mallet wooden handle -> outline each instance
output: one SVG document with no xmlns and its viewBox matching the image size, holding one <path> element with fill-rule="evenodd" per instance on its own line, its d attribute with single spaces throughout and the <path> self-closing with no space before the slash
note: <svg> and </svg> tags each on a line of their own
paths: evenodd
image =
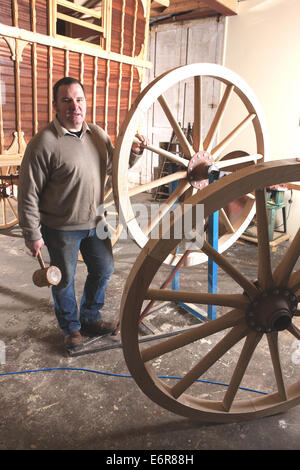
<svg viewBox="0 0 300 470">
<path fill-rule="evenodd" d="M 37 255 L 38 260 L 42 269 L 45 269 L 45 264 L 42 257 L 40 250 Z"/>
</svg>

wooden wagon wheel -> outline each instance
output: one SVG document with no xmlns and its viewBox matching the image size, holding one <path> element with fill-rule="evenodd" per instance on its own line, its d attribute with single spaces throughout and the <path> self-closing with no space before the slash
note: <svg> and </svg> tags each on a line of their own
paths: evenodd
<svg viewBox="0 0 300 470">
<path fill-rule="evenodd" d="M 104 202 L 103 204 L 106 215 L 106 221 L 108 225 L 109 229 L 111 233 L 111 237 L 112 247 L 117 242 L 121 233 L 123 226 L 119 221 L 119 214 L 116 208 L 113 196 L 113 188 L 110 179 L 108 175 L 106 175 L 105 182 L 105 187 Z"/>
<path fill-rule="evenodd" d="M 269 244 L 265 186 L 300 180 L 300 163 L 294 160 L 263 163 L 240 170 L 207 187 L 189 199 L 194 211 L 197 204 L 204 204 L 205 217 L 231 201 L 253 191 L 256 199 L 256 214 L 258 237 L 258 245 L 250 249 L 257 250 L 258 264 L 254 279 L 248 279 L 224 254 L 220 254 L 205 241 L 202 249 L 223 271 L 223 276 L 229 276 L 232 292 L 212 294 L 203 291 L 198 282 L 191 286 L 190 277 L 186 290 L 168 290 L 157 287 L 157 277 L 162 268 L 166 269 L 163 260 L 178 242 L 173 236 L 168 239 L 151 239 L 140 253 L 127 281 L 121 304 L 121 331 L 124 356 L 128 367 L 137 384 L 148 397 L 161 406 L 180 415 L 209 422 L 229 422 L 252 419 L 282 412 L 300 403 L 300 388 L 299 371 L 290 360 L 292 350 L 290 344 L 300 340 L 300 327 L 297 292 L 300 288 L 300 273 L 298 260 L 300 252 L 300 228 L 277 266 L 272 266 L 272 258 Z M 145 343 L 139 341 L 138 330 L 144 300 L 191 302 L 204 305 L 212 304 L 230 308 L 216 319 L 198 325 L 167 339 L 159 340 L 153 345 L 145 347 Z M 211 390 L 212 385 L 195 383 L 204 374 L 216 372 L 228 373 L 228 389 Z M 260 368 L 260 376 L 266 378 L 267 394 L 257 397 L 252 392 L 241 390 L 240 385 L 258 387 L 258 372 L 254 365 Z M 160 371 L 166 376 L 166 372 L 179 376 L 175 385 L 160 376 Z M 208 264 L 186 269 L 195 271 L 195 280 L 199 280 L 199 272 Z M 280 357 L 281 346 L 289 353 L 287 358 Z M 164 358 L 168 358 L 168 368 L 164 369 Z M 167 310 L 163 315 L 168 318 Z M 178 217 L 182 217 L 178 208 Z M 184 370 L 178 370 L 181 364 Z"/>
<path fill-rule="evenodd" d="M 0 218 L 0 229 L 5 229 L 13 226 L 18 223 L 17 204 L 17 198 L 15 193 L 15 189 L 17 185 L 17 175 L 15 167 L 0 167 L 0 203 L 1 207 Z"/>
<path fill-rule="evenodd" d="M 213 168 L 213 164 L 221 171 L 234 171 L 244 165 L 253 165 L 259 160 L 268 160 L 268 147 L 266 127 L 262 110 L 253 92 L 241 78 L 229 70 L 219 65 L 202 63 L 179 67 L 160 76 L 147 86 L 137 99 L 124 122 L 116 144 L 116 154 L 114 158 L 113 177 L 115 199 L 124 223 L 127 227 L 130 234 L 140 247 L 144 246 L 151 237 L 151 231 L 155 228 L 166 211 L 170 209 L 176 200 L 182 200 L 190 194 L 205 187 L 208 183 L 208 171 Z M 148 183 L 129 188 L 128 183 L 128 160 L 132 143 L 136 129 L 140 128 L 146 120 L 147 111 L 158 102 L 179 143 L 181 150 L 180 155 L 150 144 L 144 148 L 177 165 L 177 170 L 165 177 L 154 179 Z M 249 193 L 242 201 L 237 201 L 238 211 L 233 205 L 220 207 L 219 252 L 222 252 L 232 245 L 249 224 L 255 213 L 253 198 Z M 188 140 L 179 125 L 166 97 L 170 89 L 183 81 L 192 89 L 194 117 L 192 145 Z M 135 195 L 171 182 L 178 184 L 163 205 L 163 209 L 153 216 L 149 223 L 140 222 L 134 211 Z M 208 87 L 217 87 L 222 85 L 224 89 L 221 100 L 211 122 L 206 122 L 209 111 L 201 106 L 202 95 Z M 217 145 L 214 140 L 224 116 L 230 105 L 236 110 L 236 118 L 227 134 Z M 242 132 L 247 142 L 247 148 L 240 151 L 235 147 L 231 158 L 227 161 L 225 154 L 236 141 L 237 136 Z M 191 265 L 200 263 L 207 260 L 207 256 L 199 252 L 186 257 L 186 264 Z M 181 255 L 180 251 L 176 257 L 170 257 L 164 262 L 176 264 Z"/>
</svg>

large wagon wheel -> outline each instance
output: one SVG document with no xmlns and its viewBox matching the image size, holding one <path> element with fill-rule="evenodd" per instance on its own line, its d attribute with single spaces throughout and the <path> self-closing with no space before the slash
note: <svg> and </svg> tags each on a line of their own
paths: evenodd
<svg viewBox="0 0 300 470">
<path fill-rule="evenodd" d="M 299 370 L 290 362 L 293 344 L 300 339 L 300 330 L 297 292 L 300 288 L 300 273 L 298 260 L 300 252 L 300 228 L 278 265 L 273 267 L 269 243 L 265 186 L 300 180 L 300 163 L 294 160 L 263 163 L 231 174 L 204 189 L 189 200 L 194 210 L 197 204 L 204 204 L 205 217 L 218 210 L 224 205 L 254 190 L 256 201 L 256 216 L 258 232 L 257 256 L 258 254 L 257 278 L 249 279 L 228 259 L 228 255 L 218 253 L 208 242 L 204 242 L 203 251 L 213 259 L 223 271 L 224 276 L 229 275 L 231 292 L 211 294 L 199 290 L 199 281 L 192 285 L 190 276 L 186 290 L 168 290 L 157 287 L 157 278 L 162 268 L 166 269 L 163 261 L 179 242 L 172 236 L 168 239 L 151 239 L 140 253 L 127 281 L 121 304 L 121 332 L 124 355 L 128 367 L 137 384 L 147 396 L 166 409 L 184 416 L 210 422 L 229 422 L 256 418 L 281 412 L 300 403 L 300 389 Z M 198 325 L 167 339 L 157 340 L 156 344 L 142 348 L 146 344 L 139 341 L 138 330 L 144 300 L 191 302 L 195 304 L 214 305 L 229 307 L 229 311 L 223 313 L 216 319 Z M 228 372 L 228 388 L 216 391 L 211 385 L 195 383 L 205 373 L 222 373 Z M 260 396 L 239 388 L 248 384 L 257 389 L 258 373 L 251 359 L 253 355 L 261 377 L 265 377 L 268 394 Z M 179 379 L 175 384 L 159 377 L 160 372 L 166 375 L 174 374 Z M 186 269 L 195 271 L 195 281 L 199 280 L 199 272 L 207 265 L 200 265 Z M 280 357 L 281 346 L 288 354 L 288 358 Z M 169 360 L 165 370 L 164 357 Z M 168 314 L 166 310 L 163 317 L 167 320 Z M 220 276 L 219 292 L 222 287 Z M 184 370 L 178 370 L 181 364 Z M 179 207 L 177 211 L 181 218 Z"/>
<path fill-rule="evenodd" d="M 268 160 L 267 134 L 263 112 L 253 92 L 239 76 L 224 67 L 214 64 L 193 64 L 174 69 L 160 76 L 147 86 L 137 99 L 125 120 L 117 141 L 113 172 L 114 193 L 123 221 L 132 237 L 141 248 L 145 245 L 162 217 L 173 205 L 175 201 L 185 199 L 188 195 L 205 187 L 208 183 L 208 172 L 215 166 L 218 170 L 234 171 L 244 165 L 254 165 L 259 159 Z M 145 146 L 148 150 L 177 165 L 177 169 L 169 175 L 155 179 L 148 183 L 129 188 L 128 183 L 128 160 L 132 143 L 136 129 L 140 128 L 146 120 L 147 111 L 158 102 L 180 145 L 180 155 L 153 145 Z M 249 224 L 255 213 L 253 198 L 250 194 L 227 207 L 220 207 L 219 247 L 217 251 L 222 252 L 232 245 Z M 166 97 L 171 88 L 184 81 L 192 90 L 194 115 L 193 134 L 193 143 L 191 144 L 180 127 Z M 163 208 L 148 221 L 140 223 L 139 218 L 135 213 L 134 206 L 137 194 L 173 182 L 176 187 L 164 203 Z M 215 88 L 224 86 L 224 93 L 211 122 L 207 122 L 209 111 L 202 106 L 202 89 Z M 237 118 L 232 119 L 232 127 L 220 143 L 216 144 L 215 139 L 224 115 L 232 105 Z M 186 264 L 191 265 L 200 263 L 207 260 L 206 254 L 196 252 L 186 257 Z M 240 151 L 236 138 L 242 132 L 248 147 Z M 170 256 L 165 262 L 175 265 L 181 255 L 180 251 L 174 256 Z M 225 154 L 230 150 L 229 159 Z M 230 116 L 234 115 L 231 107 Z"/>
<path fill-rule="evenodd" d="M 0 203 L 1 207 L 0 211 L 0 230 L 10 228 L 18 223 L 17 204 L 16 190 L 18 181 L 18 175 L 16 167 L 0 167 Z"/>
</svg>

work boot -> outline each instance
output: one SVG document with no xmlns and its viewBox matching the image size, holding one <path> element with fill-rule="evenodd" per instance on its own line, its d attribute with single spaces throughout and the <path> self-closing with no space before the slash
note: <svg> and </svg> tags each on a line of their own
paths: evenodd
<svg viewBox="0 0 300 470">
<path fill-rule="evenodd" d="M 72 331 L 69 335 L 65 336 L 64 340 L 64 344 L 67 349 L 70 350 L 76 350 L 81 348 L 82 346 L 83 348 L 83 339 L 81 335 L 79 330 L 74 330 L 76 331 Z"/>
<path fill-rule="evenodd" d="M 94 323 L 82 323 L 82 325 L 81 330 L 88 335 L 93 336 L 101 336 L 106 334 L 113 333 L 114 331 L 117 327 L 117 322 L 111 322 L 100 320 Z"/>
</svg>

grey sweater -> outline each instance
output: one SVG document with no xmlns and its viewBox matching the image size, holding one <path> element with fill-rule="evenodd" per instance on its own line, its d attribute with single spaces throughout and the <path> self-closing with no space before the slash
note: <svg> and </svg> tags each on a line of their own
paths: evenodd
<svg viewBox="0 0 300 470">
<path fill-rule="evenodd" d="M 33 241 L 41 238 L 40 224 L 42 223 L 51 228 L 63 230 L 74 230 L 95 228 L 99 219 L 99 206 L 103 203 L 105 175 L 111 173 L 112 164 L 113 148 L 110 138 L 100 127 L 94 124 L 87 125 L 84 121 L 82 135 L 78 137 L 70 133 L 60 125 L 59 121 L 55 118 L 48 126 L 37 134 L 28 144 L 21 164 L 18 191 L 18 202 L 19 224 L 26 240 Z"/>
</svg>

